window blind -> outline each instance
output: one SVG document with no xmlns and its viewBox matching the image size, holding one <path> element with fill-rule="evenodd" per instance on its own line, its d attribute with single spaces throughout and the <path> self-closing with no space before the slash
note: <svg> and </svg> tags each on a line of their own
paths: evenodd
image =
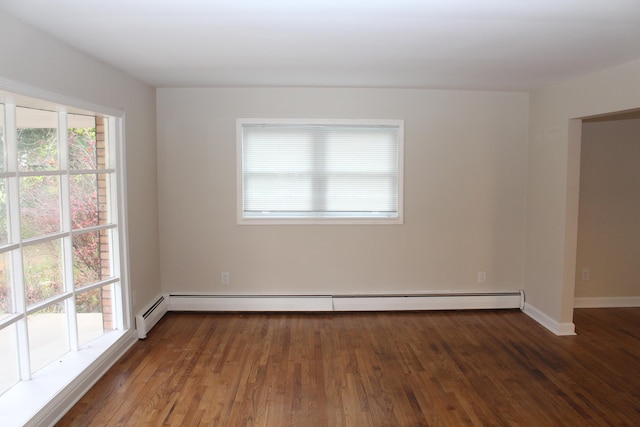
<svg viewBox="0 0 640 427">
<path fill-rule="evenodd" d="M 244 123 L 242 127 L 242 214 L 244 218 L 397 218 L 399 214 L 399 159 L 400 125 L 320 124 L 261 124 Z"/>
</svg>

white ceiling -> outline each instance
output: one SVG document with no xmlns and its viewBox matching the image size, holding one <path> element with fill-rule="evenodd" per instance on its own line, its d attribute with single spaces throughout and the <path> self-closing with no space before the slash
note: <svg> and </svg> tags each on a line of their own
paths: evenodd
<svg viewBox="0 0 640 427">
<path fill-rule="evenodd" d="M 232 86 L 395 87 L 509 90 L 530 90 L 640 58 L 640 0 L 105 0 L 0 0 L 0 10 L 17 17 L 74 47 L 90 54 L 156 87 Z"/>
</svg>

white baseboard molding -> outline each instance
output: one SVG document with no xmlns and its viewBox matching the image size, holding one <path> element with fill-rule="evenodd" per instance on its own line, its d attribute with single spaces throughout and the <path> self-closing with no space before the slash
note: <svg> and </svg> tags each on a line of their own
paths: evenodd
<svg viewBox="0 0 640 427">
<path fill-rule="evenodd" d="M 198 294 L 169 294 L 169 311 L 238 312 L 271 312 L 276 311 L 311 312 L 386 311 L 462 310 L 467 309 L 520 309 L 533 319 L 558 336 L 575 335 L 575 326 L 573 322 L 559 323 L 545 313 L 530 304 L 524 304 L 524 291 L 485 293 L 446 292 L 425 294 L 353 295 L 220 295 Z"/>
<path fill-rule="evenodd" d="M 574 300 L 574 308 L 603 308 L 626 307 L 640 307 L 640 297 L 576 297 Z"/>
<path fill-rule="evenodd" d="M 429 310 L 492 309 L 522 308 L 524 299 L 523 291 L 476 293 L 453 292 L 421 294 L 355 295 L 217 295 L 169 294 L 169 311 L 290 311 L 315 312 L 340 311 L 384 311 Z"/>
<path fill-rule="evenodd" d="M 558 336 L 576 335 L 574 323 L 570 322 L 566 323 L 559 323 L 546 314 L 535 307 L 527 303 L 525 303 L 523 311 L 527 315 Z"/>
<path fill-rule="evenodd" d="M 439 310 L 488 309 L 522 308 L 523 294 L 519 292 L 487 293 L 447 293 L 412 295 L 388 295 L 340 296 L 333 296 L 334 311 L 376 311 Z"/>
<path fill-rule="evenodd" d="M 208 295 L 170 294 L 169 311 L 254 311 L 258 312 L 281 311 L 306 311 L 313 312 L 332 311 L 332 296 L 318 295 L 306 296 L 280 295 Z"/>
<path fill-rule="evenodd" d="M 77 352 L 71 352 L 62 357 L 59 362 L 36 372 L 31 380 L 18 383 L 4 394 L 0 400 L 0 410 L 3 426 L 53 426 L 137 341 L 135 330 L 130 330 L 119 336 L 105 336 L 103 340 L 96 340 L 92 346 Z"/>
</svg>

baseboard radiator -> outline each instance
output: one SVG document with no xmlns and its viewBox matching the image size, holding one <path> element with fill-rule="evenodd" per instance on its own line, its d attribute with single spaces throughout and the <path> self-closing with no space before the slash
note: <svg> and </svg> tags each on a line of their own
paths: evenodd
<svg viewBox="0 0 640 427">
<path fill-rule="evenodd" d="M 502 292 L 444 292 L 420 294 L 395 294 L 379 295 L 375 294 L 355 295 L 221 295 L 199 294 L 170 294 L 170 311 L 234 311 L 238 312 L 247 311 L 263 312 L 270 311 L 326 312 L 333 311 L 399 311 L 485 309 L 524 309 L 524 290 Z"/>
<path fill-rule="evenodd" d="M 147 334 L 167 312 L 169 308 L 169 302 L 168 297 L 160 296 L 154 303 L 143 312 L 136 316 L 136 327 L 139 340 L 146 338 Z"/>
</svg>

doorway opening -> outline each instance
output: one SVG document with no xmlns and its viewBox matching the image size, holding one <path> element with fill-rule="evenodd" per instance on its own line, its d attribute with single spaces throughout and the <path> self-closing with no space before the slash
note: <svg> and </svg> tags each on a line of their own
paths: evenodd
<svg viewBox="0 0 640 427">
<path fill-rule="evenodd" d="M 640 250 L 640 109 L 582 119 L 580 155 L 580 174 L 577 241 L 574 298 L 574 308 L 617 307 L 640 307 L 640 265 L 637 261 Z"/>
</svg>

